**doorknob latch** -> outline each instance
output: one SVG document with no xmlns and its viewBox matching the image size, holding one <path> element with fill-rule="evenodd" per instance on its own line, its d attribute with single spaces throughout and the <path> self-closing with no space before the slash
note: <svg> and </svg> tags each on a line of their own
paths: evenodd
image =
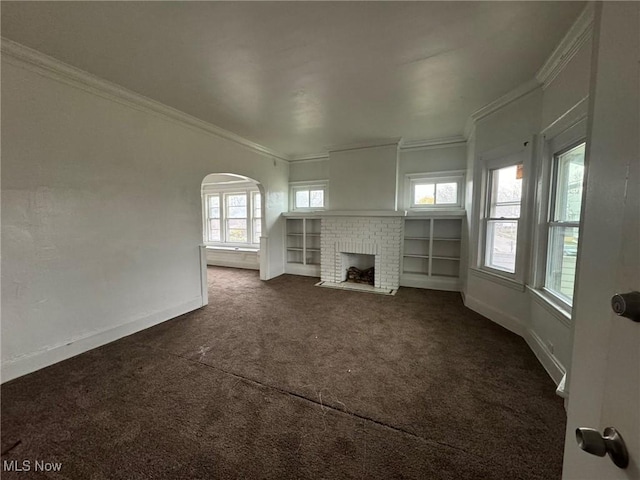
<svg viewBox="0 0 640 480">
<path fill-rule="evenodd" d="M 613 310 L 616 314 L 630 319 L 636 322 L 640 322 L 640 292 L 636 291 L 614 295 L 611 300 L 611 305 Z"/>
<path fill-rule="evenodd" d="M 576 429 L 576 439 L 579 447 L 588 453 L 598 456 L 604 457 L 607 453 L 615 465 L 622 469 L 627 468 L 629 461 L 628 452 L 624 441 L 619 433 L 614 427 L 606 427 L 601 435 L 596 429 L 581 427 Z"/>
</svg>

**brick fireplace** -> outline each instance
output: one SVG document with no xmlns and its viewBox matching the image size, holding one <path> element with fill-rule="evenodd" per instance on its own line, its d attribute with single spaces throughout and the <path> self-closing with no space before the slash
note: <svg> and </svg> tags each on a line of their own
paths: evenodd
<svg viewBox="0 0 640 480">
<path fill-rule="evenodd" d="M 321 236 L 321 281 L 337 284 L 345 281 L 346 273 L 344 258 L 350 255 L 370 255 L 374 257 L 375 277 L 375 287 L 384 290 L 394 290 L 399 289 L 402 228 L 403 224 L 401 216 L 362 215 L 342 216 L 327 215 L 322 217 Z"/>
</svg>

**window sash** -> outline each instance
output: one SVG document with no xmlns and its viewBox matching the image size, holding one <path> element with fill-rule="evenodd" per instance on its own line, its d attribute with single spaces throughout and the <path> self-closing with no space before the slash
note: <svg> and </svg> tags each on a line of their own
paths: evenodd
<svg viewBox="0 0 640 480">
<path fill-rule="evenodd" d="M 220 194 L 206 194 L 205 197 L 206 221 L 206 242 L 211 242 L 220 241 L 221 237 L 220 202 Z M 212 206 L 212 200 L 217 198 L 217 207 Z M 214 210 L 217 210 L 217 215 L 212 214 Z"/>
<path fill-rule="evenodd" d="M 482 251 L 481 264 L 482 268 L 495 271 L 499 274 L 515 277 L 518 264 L 518 240 L 520 233 L 520 222 L 522 214 L 522 204 L 524 192 L 524 179 L 521 183 L 519 200 L 498 200 L 498 176 L 500 171 L 509 168 L 517 167 L 522 163 L 516 163 L 487 170 L 485 211 L 483 225 L 483 239 L 484 243 Z M 497 215 L 496 213 L 500 207 L 518 207 L 518 215 Z M 513 225 L 511 233 L 506 225 Z M 502 231 L 498 231 L 498 225 L 502 225 Z"/>
<path fill-rule="evenodd" d="M 252 240 L 254 244 L 259 244 L 262 231 L 262 213 L 261 196 L 260 192 L 253 192 L 252 197 Z"/>
<path fill-rule="evenodd" d="M 500 218 L 496 219 L 486 219 L 485 242 L 484 267 L 515 275 L 517 256 L 517 242 L 520 223 L 519 219 L 509 219 Z M 498 225 L 502 225 L 504 229 L 502 233 L 496 230 Z M 512 225 L 513 233 L 507 231 L 506 225 Z"/>
<path fill-rule="evenodd" d="M 584 174 L 584 150 L 587 144 L 582 140 L 552 154 L 552 167 L 549 184 L 549 205 L 546 224 L 546 246 L 543 266 L 544 270 L 542 277 L 543 283 L 542 288 L 568 309 L 572 308 L 580 230 L 580 221 L 574 219 L 579 218 L 582 205 Z M 566 156 L 577 149 L 582 149 L 582 164 L 578 166 L 581 170 L 580 180 L 571 181 L 571 159 Z M 576 210 L 576 197 L 580 198 Z M 579 191 L 571 194 L 571 189 Z M 575 211 L 571 212 L 571 203 Z"/>
</svg>

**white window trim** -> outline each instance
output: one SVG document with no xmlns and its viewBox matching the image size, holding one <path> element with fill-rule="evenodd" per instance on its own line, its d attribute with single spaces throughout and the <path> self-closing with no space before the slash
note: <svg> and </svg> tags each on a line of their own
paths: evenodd
<svg viewBox="0 0 640 480">
<path fill-rule="evenodd" d="M 227 185 L 221 184 L 203 184 L 201 192 L 202 205 L 203 237 L 203 242 L 205 246 L 212 247 L 237 247 L 245 249 L 259 250 L 260 241 L 253 243 L 253 213 L 254 193 L 260 193 L 262 205 L 261 214 L 262 229 L 264 226 L 264 202 L 262 198 L 262 194 L 256 184 L 244 182 L 240 184 L 235 184 L 231 183 Z M 245 243 L 237 242 L 225 242 L 226 236 L 226 195 L 235 194 L 247 194 L 247 238 L 249 240 Z M 213 242 L 209 241 L 204 237 L 207 230 L 207 195 L 220 194 L 220 238 L 224 240 L 217 242 Z"/>
<path fill-rule="evenodd" d="M 552 204 L 552 177 L 554 173 L 555 155 L 586 141 L 586 119 L 582 117 L 579 121 L 556 135 L 551 137 L 542 136 L 540 140 L 539 171 L 536 183 L 537 183 L 536 219 L 534 253 L 532 264 L 533 274 L 531 284 L 540 299 L 544 301 L 551 307 L 564 314 L 572 315 L 572 306 L 563 299 L 545 287 L 548 255 L 549 225 L 550 211 Z M 578 227 L 582 224 L 582 213 Z M 585 179 L 587 165 L 585 161 Z"/>
<path fill-rule="evenodd" d="M 312 181 L 289 182 L 289 211 L 302 212 L 322 211 L 327 209 L 329 200 L 328 197 L 328 180 L 318 180 Z M 323 190 L 324 194 L 323 197 L 324 201 L 324 205 L 322 208 L 316 207 L 296 207 L 295 202 L 295 195 L 298 190 Z"/>
<path fill-rule="evenodd" d="M 534 175 L 532 157 L 534 152 L 535 136 L 531 140 L 518 144 L 506 145 L 495 149 L 480 156 L 480 163 L 482 167 L 477 178 L 480 182 L 479 197 L 479 209 L 477 213 L 478 226 L 475 234 L 477 239 L 477 249 L 475 253 L 475 269 L 489 273 L 494 277 L 501 277 L 512 281 L 519 285 L 524 285 L 526 280 L 529 254 L 529 213 L 532 195 L 531 188 L 534 183 L 531 179 Z M 485 266 L 488 215 L 489 207 L 489 175 L 492 170 L 498 169 L 523 163 L 523 174 L 522 193 L 520 207 L 520 216 L 518 220 L 518 232 L 516 242 L 516 251 L 515 272 L 510 272 Z"/>
<path fill-rule="evenodd" d="M 454 171 L 447 171 L 424 173 L 414 173 L 405 175 L 404 188 L 404 204 L 406 209 L 418 211 L 447 210 L 462 210 L 464 207 L 464 195 L 466 171 L 462 170 L 456 170 Z M 415 185 L 423 183 L 457 183 L 457 201 L 455 204 L 437 205 L 422 205 L 413 203 Z"/>
</svg>

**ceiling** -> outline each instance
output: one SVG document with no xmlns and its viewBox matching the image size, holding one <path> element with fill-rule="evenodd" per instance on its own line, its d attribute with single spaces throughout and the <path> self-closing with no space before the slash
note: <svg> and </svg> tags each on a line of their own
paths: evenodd
<svg viewBox="0 0 640 480">
<path fill-rule="evenodd" d="M 461 135 L 469 114 L 530 79 L 554 49 L 584 6 L 582 2 L 125 2 L 1 2 L 1 35 L 291 157 L 322 152 L 329 146 L 362 143 L 400 136 L 409 141 Z"/>
</svg>

